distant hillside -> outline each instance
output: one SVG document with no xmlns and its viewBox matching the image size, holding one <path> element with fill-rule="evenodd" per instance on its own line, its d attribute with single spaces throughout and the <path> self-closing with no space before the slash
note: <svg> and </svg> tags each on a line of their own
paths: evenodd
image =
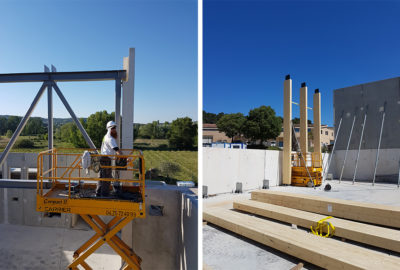
<svg viewBox="0 0 400 270">
<path fill-rule="evenodd" d="M 60 127 L 65 124 L 69 122 L 73 122 L 72 118 L 53 118 L 53 123 L 54 127 Z M 48 119 L 46 118 L 41 118 L 45 126 L 49 125 L 48 124 Z M 85 122 L 87 119 L 88 118 L 84 118 Z"/>
<path fill-rule="evenodd" d="M 53 123 L 54 127 L 59 127 L 66 123 L 71 122 L 72 122 L 72 118 L 53 118 Z M 49 125 L 48 124 L 48 119 L 46 118 L 37 117 L 41 119 L 45 126 Z M 8 119 L 11 115 L 0 115 L 0 118 L 4 118 Z M 85 122 L 87 119 L 88 118 L 84 118 Z"/>
</svg>

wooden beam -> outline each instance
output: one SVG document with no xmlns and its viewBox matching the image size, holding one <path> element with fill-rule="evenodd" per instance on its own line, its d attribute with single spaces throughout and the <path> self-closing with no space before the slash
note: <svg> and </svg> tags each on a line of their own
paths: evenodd
<svg viewBox="0 0 400 270">
<path fill-rule="evenodd" d="M 292 116 L 292 80 L 290 79 L 290 75 L 287 75 L 284 82 L 284 108 L 283 131 L 283 142 L 282 165 L 282 184 L 291 185 L 291 161 L 292 139 L 292 131 L 291 133 L 292 128 L 291 124 Z"/>
<path fill-rule="evenodd" d="M 304 267 L 303 263 L 300 263 L 290 269 L 291 270 L 299 270 L 303 269 L 303 265 Z"/>
<path fill-rule="evenodd" d="M 293 256 L 321 267 L 329 269 L 400 269 L 400 258 L 396 257 L 343 242 L 328 238 L 324 238 L 307 233 L 301 230 L 293 230 L 288 226 L 230 210 L 218 208 L 207 208 L 203 213 L 203 218 L 209 222 L 243 236 L 276 249 Z"/>
<path fill-rule="evenodd" d="M 382 205 L 358 202 L 346 200 L 299 194 L 275 191 L 261 190 L 259 191 L 252 192 L 251 199 L 268 203 L 311 212 L 353 220 L 369 223 L 383 225 L 391 227 L 400 228 L 400 206 L 394 206 Z"/>
<path fill-rule="evenodd" d="M 400 230 L 392 229 L 361 223 L 333 217 L 328 220 L 335 228 L 335 232 L 334 235 L 340 237 L 386 249 L 400 252 Z M 243 211 L 262 216 L 285 222 L 310 229 L 310 226 L 315 226 L 318 221 L 326 217 L 327 216 L 308 212 L 275 205 L 251 200 L 234 202 L 233 205 L 234 209 Z"/>
</svg>

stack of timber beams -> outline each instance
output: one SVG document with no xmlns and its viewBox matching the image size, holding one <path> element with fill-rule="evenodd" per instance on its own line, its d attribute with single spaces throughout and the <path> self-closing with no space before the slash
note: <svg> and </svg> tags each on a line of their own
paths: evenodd
<svg viewBox="0 0 400 270">
<path fill-rule="evenodd" d="M 251 196 L 252 200 L 255 200 L 291 208 L 342 218 L 364 222 L 398 228 L 400 228 L 400 207 L 396 206 L 390 206 L 367 203 L 358 202 L 346 200 L 307 195 L 283 192 L 262 190 L 263 191 L 258 191 L 252 192 Z"/>
<path fill-rule="evenodd" d="M 386 206 L 298 194 L 263 190 L 252 193 L 252 200 L 233 202 L 233 208 L 242 212 L 235 211 L 219 207 L 213 207 L 205 208 L 203 217 L 206 221 L 283 252 L 326 269 L 400 269 L 400 257 L 391 255 L 334 239 L 317 236 L 302 230 L 293 230 L 290 225 L 295 224 L 300 227 L 309 228 L 328 215 L 334 217 L 328 220 L 336 227 L 335 236 L 386 249 L 400 253 L 400 230 L 362 223 L 365 222 L 400 228 L 400 207 Z M 287 225 L 262 218 L 263 217 L 287 223 Z M 346 220 L 351 219 L 356 221 Z"/>
<path fill-rule="evenodd" d="M 343 238 L 370 245 L 394 251 L 400 253 L 400 231 L 395 229 L 388 228 L 367 224 L 352 221 L 333 217 L 328 220 L 335 228 L 334 236 Z M 234 209 L 269 218 L 292 224 L 308 229 L 312 226 L 316 226 L 317 222 L 326 217 L 325 215 L 322 215 L 275 205 L 251 200 L 235 202 L 233 204 Z"/>
</svg>

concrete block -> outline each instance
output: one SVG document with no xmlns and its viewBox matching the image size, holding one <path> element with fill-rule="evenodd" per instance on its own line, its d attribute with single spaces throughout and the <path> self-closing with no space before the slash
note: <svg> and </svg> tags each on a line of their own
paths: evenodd
<svg viewBox="0 0 400 270">
<path fill-rule="evenodd" d="M 243 186 L 242 182 L 236 182 L 236 186 L 235 193 L 243 193 Z"/>
<path fill-rule="evenodd" d="M 263 184 L 262 188 L 265 189 L 269 189 L 269 180 L 263 180 Z"/>
<path fill-rule="evenodd" d="M 204 185 L 202 187 L 202 194 L 203 198 L 207 198 L 208 196 L 208 186 Z"/>
</svg>

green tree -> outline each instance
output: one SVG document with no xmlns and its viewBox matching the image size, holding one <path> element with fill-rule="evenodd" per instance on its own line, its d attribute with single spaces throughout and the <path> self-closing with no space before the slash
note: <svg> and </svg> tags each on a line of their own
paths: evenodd
<svg viewBox="0 0 400 270">
<path fill-rule="evenodd" d="M 237 113 L 233 114 L 226 114 L 219 119 L 216 124 L 217 124 L 218 130 L 225 133 L 227 137 L 228 135 L 231 139 L 233 143 L 234 136 L 236 136 L 241 135 L 243 126 L 246 120 L 242 113 Z"/>
<path fill-rule="evenodd" d="M 140 124 L 134 124 L 133 127 L 134 140 L 138 138 L 139 138 L 139 136 Z"/>
<path fill-rule="evenodd" d="M 258 140 L 260 141 L 260 144 L 269 139 L 274 139 L 280 134 L 282 126 L 281 118 L 277 117 L 274 110 L 269 106 L 261 106 L 261 107 L 251 110 L 243 127 L 243 134 L 254 142 Z"/>
<path fill-rule="evenodd" d="M 162 132 L 161 128 L 160 127 L 159 121 L 154 121 L 151 123 L 146 124 L 142 126 L 141 126 L 139 130 L 139 134 L 142 138 L 146 138 L 155 139 L 161 138 Z"/>
<path fill-rule="evenodd" d="M 160 125 L 160 139 L 167 139 L 171 124 L 168 122 L 164 122 L 164 123 Z"/>
<path fill-rule="evenodd" d="M 197 137 L 197 124 L 193 122 L 191 118 L 187 117 L 183 118 L 178 118 L 171 123 L 168 140 L 171 147 L 175 148 L 184 149 L 188 149 L 193 148 L 196 135 Z"/>
<path fill-rule="evenodd" d="M 209 113 L 203 110 L 203 123 L 214 124 L 216 124 L 220 118 L 224 116 L 224 113 L 222 112 L 218 114 L 219 115 L 213 113 Z"/>
<path fill-rule="evenodd" d="M 9 118 L 8 116 L 7 123 L 7 130 L 11 130 L 13 132 L 15 131 L 19 124 L 22 118 L 18 116 L 10 116 Z"/>
<path fill-rule="evenodd" d="M 109 114 L 105 109 L 104 111 L 100 111 L 90 115 L 87 120 L 86 125 L 86 130 L 89 136 L 92 140 L 96 147 L 99 148 L 101 145 L 103 138 L 107 131 L 106 129 L 106 125 L 108 121 L 114 121 L 115 117 L 115 113 L 113 112 Z M 120 132 L 118 132 L 118 136 L 121 136 Z"/>
<path fill-rule="evenodd" d="M 7 131 L 7 119 L 4 117 L 0 117 L 0 135 L 5 135 L 5 134 Z"/>
<path fill-rule="evenodd" d="M 61 140 L 61 127 L 56 127 L 55 130 L 55 134 L 54 135 L 55 139 L 60 140 Z"/>
<path fill-rule="evenodd" d="M 79 147 L 81 148 L 88 147 L 88 146 L 81 133 L 77 127 L 72 121 L 61 126 L 61 140 L 63 141 L 72 143 L 75 147 Z M 83 119 L 80 119 L 81 124 L 85 127 L 85 123 Z"/>
<path fill-rule="evenodd" d="M 14 133 L 10 130 L 7 130 L 6 135 L 7 138 L 11 138 L 13 134 Z"/>
<path fill-rule="evenodd" d="M 28 121 L 23 130 L 21 134 L 26 136 L 27 135 L 35 135 L 42 134 L 46 132 L 46 129 L 41 118 L 37 117 L 31 117 Z"/>
<path fill-rule="evenodd" d="M 294 124 L 300 124 L 300 118 L 296 118 L 298 117 L 294 118 L 293 117 L 292 122 Z M 308 125 L 309 124 L 312 124 L 312 121 L 311 120 L 307 120 Z"/>
<path fill-rule="evenodd" d="M 180 166 L 178 164 L 170 162 L 162 162 L 160 165 L 160 170 L 162 174 L 166 175 L 167 179 L 168 178 L 173 175 L 174 175 L 180 171 Z"/>
<path fill-rule="evenodd" d="M 15 147 L 18 148 L 33 148 L 34 146 L 34 142 L 32 140 L 26 139 L 19 139 L 21 140 L 17 140 L 16 144 L 15 142 Z"/>
</svg>

